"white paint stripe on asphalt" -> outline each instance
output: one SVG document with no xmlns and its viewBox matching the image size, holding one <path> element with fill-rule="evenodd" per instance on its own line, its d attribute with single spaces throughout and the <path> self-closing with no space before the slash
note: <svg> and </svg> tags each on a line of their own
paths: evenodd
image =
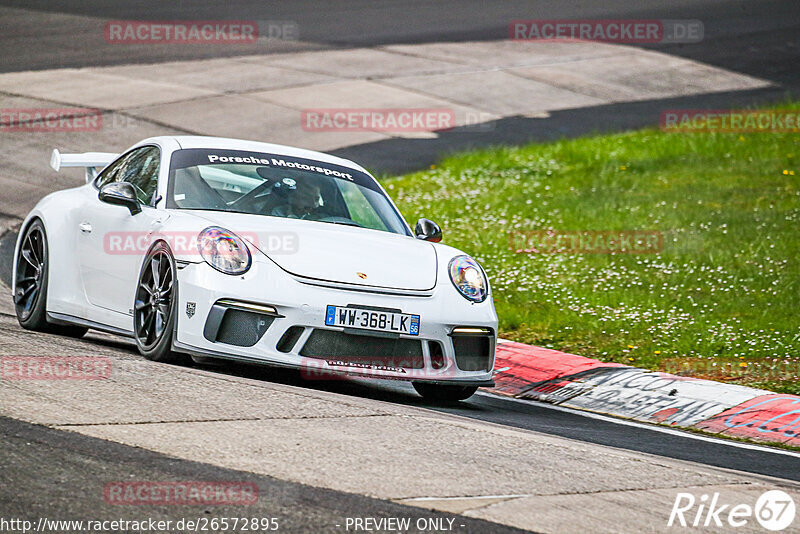
<svg viewBox="0 0 800 534">
<path fill-rule="evenodd" d="M 398 502 L 413 502 L 436 501 L 447 501 L 476 500 L 499 499 L 510 499 L 528 497 L 534 496 L 534 494 L 510 494 L 506 495 L 489 495 L 467 496 L 436 497 L 419 497 L 402 499 Z"/>
<path fill-rule="evenodd" d="M 573 414 L 621 425 L 636 427 L 695 440 L 709 442 L 739 448 L 800 458 L 800 453 L 776 448 L 767 447 L 759 445 L 712 437 L 664 427 L 657 425 L 638 422 L 581 410 L 574 409 L 541 402 L 502 396 L 480 391 L 477 395 L 529 405 L 534 405 L 540 407 Z"/>
</svg>

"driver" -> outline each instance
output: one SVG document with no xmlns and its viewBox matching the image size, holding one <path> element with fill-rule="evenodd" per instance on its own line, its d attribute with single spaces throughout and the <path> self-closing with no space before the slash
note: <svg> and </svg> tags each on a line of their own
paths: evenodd
<svg viewBox="0 0 800 534">
<path fill-rule="evenodd" d="M 272 208 L 270 215 L 291 218 L 306 219 L 310 217 L 320 205 L 320 189 L 318 184 L 308 179 L 304 179 L 299 181 L 289 178 L 285 178 L 280 182 L 282 191 L 285 191 L 284 202 Z"/>
</svg>

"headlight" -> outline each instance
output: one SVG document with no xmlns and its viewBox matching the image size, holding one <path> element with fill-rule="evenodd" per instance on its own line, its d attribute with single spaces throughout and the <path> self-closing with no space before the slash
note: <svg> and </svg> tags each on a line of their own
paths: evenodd
<svg viewBox="0 0 800 534">
<path fill-rule="evenodd" d="M 484 274 L 481 268 L 475 260 L 465 255 L 455 257 L 450 261 L 448 270 L 451 281 L 461 294 L 467 299 L 473 302 L 483 302 L 486 298 L 488 294 L 488 284 Z"/>
<path fill-rule="evenodd" d="M 237 275 L 245 273 L 251 267 L 251 255 L 243 240 L 231 232 L 219 227 L 210 227 L 203 230 L 198 237 L 197 247 L 203 259 L 215 269 L 226 274 Z"/>
</svg>

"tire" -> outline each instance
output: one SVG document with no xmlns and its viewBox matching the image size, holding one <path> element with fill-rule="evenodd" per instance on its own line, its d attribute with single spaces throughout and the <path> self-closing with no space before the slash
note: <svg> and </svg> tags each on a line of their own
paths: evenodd
<svg viewBox="0 0 800 534">
<path fill-rule="evenodd" d="M 43 224 L 40 219 L 35 219 L 25 230 L 21 243 L 19 255 L 17 259 L 14 300 L 16 316 L 20 325 L 25 329 L 69 336 L 78 338 L 83 336 L 89 329 L 70 325 L 56 325 L 48 323 L 47 318 L 46 306 L 49 277 L 49 251 L 47 241 L 47 235 Z"/>
<path fill-rule="evenodd" d="M 438 384 L 430 384 L 422 382 L 413 382 L 412 384 L 415 390 L 424 398 L 428 400 L 442 402 L 453 402 L 465 400 L 472 396 L 478 390 L 477 386 L 442 385 Z"/>
<path fill-rule="evenodd" d="M 165 363 L 182 364 L 187 361 L 187 356 L 171 351 L 177 308 L 177 293 L 176 270 L 174 259 L 168 247 L 162 242 L 158 242 L 149 251 L 142 266 L 135 294 L 134 313 L 134 335 L 138 350 L 142 356 L 149 360 Z"/>
</svg>

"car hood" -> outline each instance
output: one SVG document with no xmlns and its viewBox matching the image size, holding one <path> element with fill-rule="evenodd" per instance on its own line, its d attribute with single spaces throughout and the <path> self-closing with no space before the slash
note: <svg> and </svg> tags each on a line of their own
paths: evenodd
<svg viewBox="0 0 800 534">
<path fill-rule="evenodd" d="M 190 211 L 191 214 L 235 233 L 246 240 L 284 270 L 298 276 L 332 282 L 384 288 L 412 290 L 430 290 L 436 285 L 437 269 L 436 251 L 432 244 L 408 236 L 336 224 L 258 215 L 205 211 Z"/>
</svg>

